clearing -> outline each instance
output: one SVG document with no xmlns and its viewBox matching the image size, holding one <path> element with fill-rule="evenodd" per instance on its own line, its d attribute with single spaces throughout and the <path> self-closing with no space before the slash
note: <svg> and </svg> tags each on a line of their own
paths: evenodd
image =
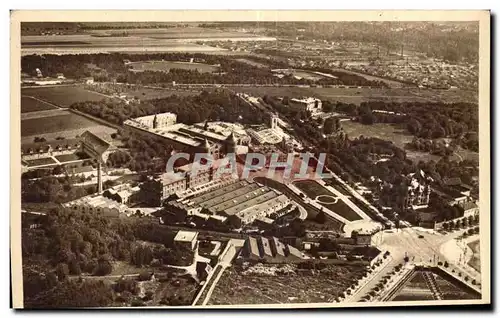
<svg viewBox="0 0 500 318">
<path fill-rule="evenodd" d="M 32 136 L 69 130 L 82 128 L 86 128 L 100 125 L 98 123 L 79 115 L 77 115 L 68 111 L 64 114 L 46 117 L 21 120 L 21 136 Z"/>
<path fill-rule="evenodd" d="M 155 71 L 168 72 L 172 69 L 178 69 L 189 70 L 193 71 L 196 70 L 201 73 L 209 73 L 217 71 L 219 68 L 216 66 L 200 63 L 180 62 L 174 61 L 143 61 L 139 62 L 132 62 L 127 64 L 130 70 L 134 72 Z"/>
<path fill-rule="evenodd" d="M 406 144 L 411 143 L 414 137 L 406 130 L 394 124 L 378 123 L 371 125 L 364 125 L 358 122 L 352 121 L 342 121 L 341 124 L 346 134 L 351 138 L 356 138 L 360 136 L 373 137 L 393 142 L 398 147 L 405 150 L 408 158 L 415 162 L 424 161 L 431 161 L 429 160 L 439 161 L 442 157 L 429 153 L 410 150 L 406 149 Z M 468 159 L 478 161 L 478 153 L 460 148 L 459 148 L 453 156 L 452 158 L 458 160 Z"/>
</svg>

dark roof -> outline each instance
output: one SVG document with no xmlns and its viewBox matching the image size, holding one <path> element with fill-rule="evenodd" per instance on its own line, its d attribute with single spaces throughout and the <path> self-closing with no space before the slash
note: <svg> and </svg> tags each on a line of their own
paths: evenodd
<svg viewBox="0 0 500 318">
<path fill-rule="evenodd" d="M 101 154 L 103 153 L 112 147 L 110 143 L 94 134 L 89 131 L 85 131 L 81 136 L 82 141 L 87 144 L 90 144 L 94 150 Z"/>
<path fill-rule="evenodd" d="M 463 207 L 464 211 L 470 210 L 475 208 L 479 208 L 478 207 L 476 203 L 471 201 L 472 202 L 466 202 L 462 204 L 462 209 Z"/>
</svg>

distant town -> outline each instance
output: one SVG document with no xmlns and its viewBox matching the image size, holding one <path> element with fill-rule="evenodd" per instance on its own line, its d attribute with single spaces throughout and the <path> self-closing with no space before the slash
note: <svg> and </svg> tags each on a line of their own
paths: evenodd
<svg viewBox="0 0 500 318">
<path fill-rule="evenodd" d="M 478 22 L 325 22 L 95 23 L 25 22 L 21 24 L 21 197 L 24 304 L 28 308 L 191 306 L 328 303 L 459 300 L 481 300 L 479 179 L 478 58 Z"/>
</svg>

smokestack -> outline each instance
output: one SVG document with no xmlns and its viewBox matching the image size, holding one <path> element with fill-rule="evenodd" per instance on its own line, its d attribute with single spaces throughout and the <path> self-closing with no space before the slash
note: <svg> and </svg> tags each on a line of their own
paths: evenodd
<svg viewBox="0 0 500 318">
<path fill-rule="evenodd" d="M 101 194 L 103 192 L 102 175 L 102 166 L 100 160 L 97 165 L 98 175 L 97 174 L 98 181 L 97 179 L 98 185 L 98 194 Z"/>
</svg>

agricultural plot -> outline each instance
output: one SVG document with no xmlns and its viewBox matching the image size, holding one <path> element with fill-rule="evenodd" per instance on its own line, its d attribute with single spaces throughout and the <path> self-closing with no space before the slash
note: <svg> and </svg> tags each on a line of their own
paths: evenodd
<svg viewBox="0 0 500 318">
<path fill-rule="evenodd" d="M 180 69 L 193 71 L 195 70 L 201 73 L 209 73 L 217 71 L 218 67 L 206 64 L 198 63 L 181 62 L 169 61 L 144 61 L 140 62 L 134 62 L 127 64 L 131 71 L 136 72 L 152 71 L 163 72 L 168 72 L 172 69 Z"/>
<path fill-rule="evenodd" d="M 86 128 L 96 126 L 100 125 L 99 124 L 82 116 L 69 112 L 63 114 L 54 116 L 22 120 L 21 125 L 21 136 L 37 136 L 49 133 L 54 133 L 81 128 Z"/>
<path fill-rule="evenodd" d="M 478 240 L 468 244 L 468 246 L 472 249 L 473 253 L 473 255 L 471 259 L 469 260 L 468 264 L 472 267 L 479 272 L 481 272 L 480 255 L 480 241 Z"/>
<path fill-rule="evenodd" d="M 98 93 L 86 90 L 80 86 L 53 86 L 51 87 L 22 88 L 21 93 L 24 96 L 30 96 L 56 105 L 62 107 L 68 107 L 74 103 L 78 102 L 93 101 L 99 101 L 109 98 Z"/>
<path fill-rule="evenodd" d="M 310 270 L 301 270 L 292 265 L 284 265 L 283 269 L 286 269 L 287 275 L 278 275 L 264 272 L 273 270 L 277 266 L 262 265 L 264 273 L 254 273 L 245 275 L 241 267 L 228 267 L 217 284 L 208 303 L 210 305 L 260 304 L 307 303 L 319 303 L 332 302 L 346 290 L 352 283 L 363 275 L 366 269 L 361 266 L 337 266 L 329 265 L 313 274 Z"/>
<path fill-rule="evenodd" d="M 26 160 L 29 166 L 33 167 L 34 166 L 38 166 L 47 165 L 56 164 L 56 162 L 53 158 L 49 157 L 45 157 L 47 158 L 39 158 L 30 160 Z"/>
<path fill-rule="evenodd" d="M 319 204 L 337 214 L 350 221 L 360 220 L 362 218 L 353 210 L 340 198 L 335 196 L 336 195 L 325 188 L 315 181 L 311 180 L 303 180 L 301 181 L 294 182 L 294 185 L 302 191 L 309 197 L 316 200 Z"/>
<path fill-rule="evenodd" d="M 21 99 L 21 113 L 26 113 L 39 111 L 55 109 L 56 107 L 49 104 L 43 101 L 35 99 L 35 98 L 28 96 L 22 96 Z"/>
<path fill-rule="evenodd" d="M 72 154 L 68 154 L 56 156 L 55 157 L 58 161 L 62 163 L 67 162 L 81 160 L 89 158 L 83 153 L 77 153 L 79 154 L 74 153 Z"/>
</svg>

